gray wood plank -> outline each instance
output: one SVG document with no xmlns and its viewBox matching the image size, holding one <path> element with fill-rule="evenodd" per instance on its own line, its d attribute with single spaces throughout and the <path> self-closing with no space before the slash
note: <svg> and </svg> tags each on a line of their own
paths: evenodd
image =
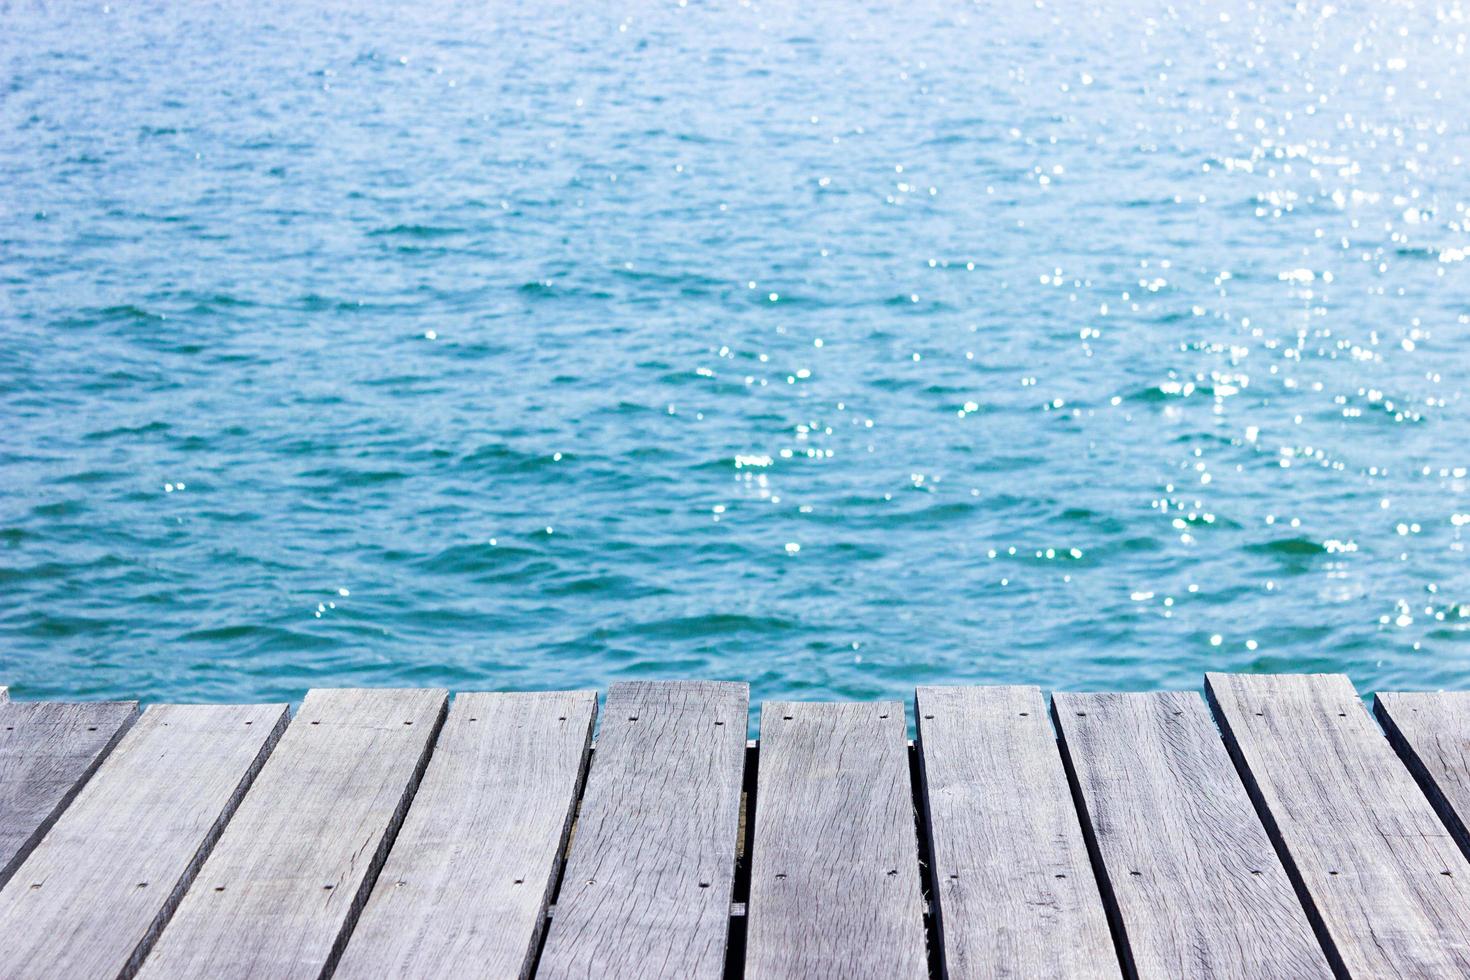
<svg viewBox="0 0 1470 980">
<path fill-rule="evenodd" d="M 556 908 L 536 977 L 677 978 L 712 980 L 723 977 L 740 816 L 749 687 L 745 684 L 708 682 L 635 682 L 611 686 Z"/>
<path fill-rule="evenodd" d="M 1347 678 L 1340 675 L 1208 675 L 1205 686 L 1229 749 L 1306 903 L 1329 953 L 1349 975 L 1411 977 L 1470 976 L 1470 867 L 1433 809 L 1363 707 Z"/>
<path fill-rule="evenodd" d="M 5 884 L 138 715 L 137 702 L 60 703 L 59 702 L 6 702 L 0 705 L 0 887 Z"/>
<path fill-rule="evenodd" d="M 307 697 L 234 815 L 139 972 L 141 977 L 312 978 L 329 975 L 364 902 L 418 783 L 448 701 L 443 690 L 313 690 Z"/>
<path fill-rule="evenodd" d="M 823 704 L 766 701 L 763 706 L 745 976 L 750 980 L 774 978 L 926 978 L 928 972 L 916 828 L 908 763 L 904 709 L 899 702 Z"/>
<path fill-rule="evenodd" d="M 334 976 L 338 978 L 459 977 L 529 977 L 550 896 L 560 866 L 590 746 L 597 701 L 595 691 L 506 694 L 480 693 L 457 695 L 422 782 L 392 850 Z"/>
<path fill-rule="evenodd" d="M 1194 691 L 1141 694 L 1054 694 L 1057 726 L 1114 907 L 1125 933 L 1126 955 L 1139 978 L 1324 978 L 1332 976 L 1325 955 L 1202 699 Z"/>
<path fill-rule="evenodd" d="M 935 908 L 946 976 L 953 977 L 1118 977 L 1119 969 L 1107 918 L 1041 691 L 1033 687 L 919 687 L 915 696 L 923 800 L 928 816 Z"/>
<path fill-rule="evenodd" d="M 17 872 L 12 886 L 0 893 L 0 969 L 9 980 L 54 977 L 129 977 L 135 971 L 285 726 L 287 705 L 243 706 L 154 706 L 130 729 Z"/>
<path fill-rule="evenodd" d="M 1470 692 L 1377 693 L 1374 709 L 1392 744 L 1457 840 L 1463 852 L 1470 853 L 1470 832 L 1466 829 L 1470 816 Z"/>
<path fill-rule="evenodd" d="M 4 686 L 0 686 L 0 702 L 5 702 L 9 700 L 8 687 Z"/>
</svg>

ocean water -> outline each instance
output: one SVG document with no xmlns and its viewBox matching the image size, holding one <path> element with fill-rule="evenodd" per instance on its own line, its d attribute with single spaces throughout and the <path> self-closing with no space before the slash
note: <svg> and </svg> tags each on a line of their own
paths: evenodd
<svg viewBox="0 0 1470 980">
<path fill-rule="evenodd" d="M 1470 8 L 1456 0 L 1380 3 L 858 3 L 258 2 L 7 2 L 0 9 L 0 672 L 18 697 L 293 698 L 315 685 L 445 685 L 455 689 L 577 687 L 661 676 L 749 679 L 754 699 L 906 697 L 916 683 L 1002 682 L 1091 689 L 1198 687 L 1203 670 L 1345 670 L 1363 690 L 1470 685 L 1470 213 Z"/>
</svg>

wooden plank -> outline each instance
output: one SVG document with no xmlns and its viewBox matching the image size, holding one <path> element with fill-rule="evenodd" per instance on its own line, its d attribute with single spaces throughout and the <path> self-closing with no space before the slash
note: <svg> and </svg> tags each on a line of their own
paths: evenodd
<svg viewBox="0 0 1470 980">
<path fill-rule="evenodd" d="M 9 700 L 8 687 L 4 686 L 0 686 L 0 702 L 6 702 Z"/>
<path fill-rule="evenodd" d="M 315 690 L 309 693 L 138 973 L 142 977 L 313 978 L 330 975 L 412 797 L 445 711 L 448 693 L 442 690 Z"/>
<path fill-rule="evenodd" d="M 457 695 L 426 773 L 376 886 L 335 973 L 335 978 L 458 977 L 529 977 L 570 826 L 589 750 L 597 703 L 595 691 L 505 694 L 487 693 Z"/>
<path fill-rule="evenodd" d="M 899 702 L 825 704 L 768 702 L 763 705 L 745 976 L 751 980 L 770 978 L 926 978 L 928 973 L 916 831 L 907 754 L 904 708 Z"/>
<path fill-rule="evenodd" d="M 1347 678 L 1340 675 L 1287 675 L 1265 676 L 1208 674 L 1206 688 L 1229 749 L 1336 967 L 1352 976 L 1439 977 L 1470 975 L 1470 867 L 1433 809 L 1363 707 Z"/>
<path fill-rule="evenodd" d="M 156 706 L 144 713 L 17 872 L 13 886 L 0 893 L 0 963 L 7 978 L 131 976 L 157 936 L 288 721 L 286 704 L 243 706 Z"/>
<path fill-rule="evenodd" d="M 1463 852 L 1470 853 L 1470 832 L 1466 829 L 1470 816 L 1470 692 L 1417 692 L 1413 693 L 1378 693 L 1375 699 L 1375 712 L 1382 723 L 1391 743 L 1458 842 Z"/>
<path fill-rule="evenodd" d="M 1192 691 L 1143 694 L 1054 694 L 1055 718 L 1071 774 L 1084 806 L 1091 839 L 1123 938 L 1131 973 L 1145 980 L 1183 978 L 1331 977 L 1331 971 L 1299 900 L 1200 696 Z"/>
<path fill-rule="evenodd" d="M 927 810 L 937 923 L 945 973 L 948 977 L 1118 977 L 1119 969 L 1106 915 L 1042 695 L 1036 687 L 919 687 L 915 699 L 923 802 Z"/>
<path fill-rule="evenodd" d="M 637 682 L 612 685 L 563 881 L 536 977 L 681 978 L 713 980 L 723 977 L 739 823 L 749 686 L 715 682 Z"/>
<path fill-rule="evenodd" d="M 137 702 L 60 703 L 59 702 L 6 702 L 0 705 L 0 887 L 5 884 L 138 715 Z"/>
</svg>

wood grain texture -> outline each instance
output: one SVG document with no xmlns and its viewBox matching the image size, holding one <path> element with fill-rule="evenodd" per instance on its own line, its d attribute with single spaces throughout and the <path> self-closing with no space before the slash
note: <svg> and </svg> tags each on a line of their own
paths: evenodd
<svg viewBox="0 0 1470 980">
<path fill-rule="evenodd" d="M 885 978 L 926 978 L 928 970 L 915 819 L 908 763 L 904 709 L 899 702 L 822 704 L 767 701 L 763 706 L 745 975 L 748 980 L 779 978 Z"/>
<path fill-rule="evenodd" d="M 6 702 L 0 705 L 0 887 L 6 883 L 99 764 L 138 716 L 137 702 L 66 703 L 62 702 Z"/>
<path fill-rule="evenodd" d="M 1432 693 L 1378 693 L 1374 708 L 1393 746 L 1460 845 L 1462 851 L 1470 855 L 1470 832 L 1466 829 L 1470 818 L 1470 692 L 1436 692 Z"/>
<path fill-rule="evenodd" d="M 447 704 L 447 692 L 440 690 L 315 690 L 309 693 L 138 973 L 143 977 L 316 978 L 331 973 L 417 786 Z"/>
<path fill-rule="evenodd" d="M 557 905 L 537 972 L 537 978 L 680 978 L 718 980 L 724 973 L 739 822 L 748 706 L 748 685 L 716 682 L 636 682 L 611 686 Z"/>
<path fill-rule="evenodd" d="M 1433 809 L 1363 707 L 1347 678 L 1340 675 L 1283 675 L 1267 676 L 1207 674 L 1206 689 L 1232 755 L 1330 954 L 1350 976 L 1434 977 L 1470 976 L 1470 867 Z"/>
<path fill-rule="evenodd" d="M 1009 977 L 1117 977 L 1119 970 L 1107 918 L 1041 692 L 1035 687 L 919 687 L 915 701 L 922 780 L 921 797 L 927 810 L 937 923 L 948 978 Z"/>
<path fill-rule="evenodd" d="M 10 980 L 52 977 L 130 977 L 164 925 L 288 720 L 286 704 L 251 706 L 159 706 L 150 708 L 123 738 L 17 872 L 14 886 L 0 893 L 0 970 Z"/>
<path fill-rule="evenodd" d="M 595 691 L 506 694 L 459 694 L 455 700 L 408 815 L 334 976 L 343 978 L 454 977 L 525 978 L 530 974 L 586 765 L 597 702 Z"/>
<path fill-rule="evenodd" d="M 1202 699 L 1194 691 L 1141 694 L 1055 694 L 1056 723 L 1114 907 L 1125 935 L 1126 955 L 1138 977 L 1148 980 L 1182 978 L 1324 978 L 1332 976 L 1325 955 Z"/>
<path fill-rule="evenodd" d="M 9 700 L 8 687 L 4 686 L 0 686 L 0 703 L 6 702 Z"/>
</svg>

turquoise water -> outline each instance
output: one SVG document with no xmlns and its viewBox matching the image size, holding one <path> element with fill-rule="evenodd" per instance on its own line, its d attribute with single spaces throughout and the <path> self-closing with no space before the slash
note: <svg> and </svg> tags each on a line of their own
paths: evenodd
<svg viewBox="0 0 1470 980">
<path fill-rule="evenodd" d="M 1006 4 L 416 3 L 20 3 L 0 5 L 0 673 L 22 697 L 296 698 L 310 685 L 601 686 L 620 679 L 683 676 L 749 679 L 759 697 L 904 697 L 916 682 L 1026 682 L 1061 688 L 1197 687 L 1202 670 L 1346 670 L 1362 688 L 1470 686 L 1470 326 L 1470 23 L 1463 4 Z"/>
</svg>

